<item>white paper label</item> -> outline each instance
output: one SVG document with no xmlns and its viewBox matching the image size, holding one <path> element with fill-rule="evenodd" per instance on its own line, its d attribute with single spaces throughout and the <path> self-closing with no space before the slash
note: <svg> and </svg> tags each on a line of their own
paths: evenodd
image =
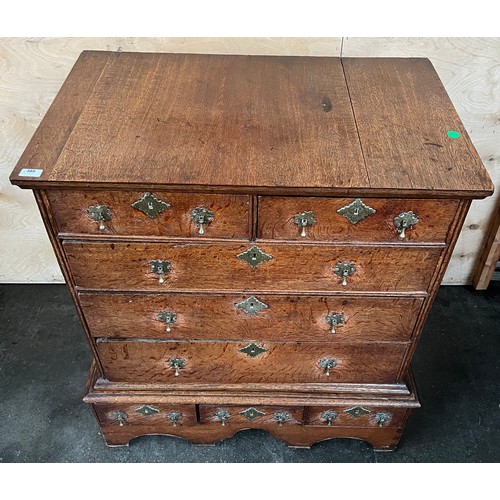
<svg viewBox="0 0 500 500">
<path fill-rule="evenodd" d="M 20 178 L 21 177 L 40 177 L 44 170 L 40 169 L 33 169 L 23 168 L 19 173 Z"/>
</svg>

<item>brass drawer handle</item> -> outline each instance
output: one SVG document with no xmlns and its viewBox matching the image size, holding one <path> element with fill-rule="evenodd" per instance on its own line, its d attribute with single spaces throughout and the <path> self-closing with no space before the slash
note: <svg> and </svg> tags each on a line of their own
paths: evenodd
<svg viewBox="0 0 500 500">
<path fill-rule="evenodd" d="M 176 427 L 179 420 L 180 421 L 182 418 L 182 413 L 180 412 L 168 412 L 166 416 L 168 420 L 170 420 L 172 423 L 173 427 Z"/>
<path fill-rule="evenodd" d="M 324 358 L 319 361 L 319 367 L 324 370 L 326 376 L 330 376 L 330 370 L 331 370 L 337 366 L 337 361 L 333 358 Z"/>
<path fill-rule="evenodd" d="M 119 410 L 112 413 L 111 412 L 111 417 L 119 422 L 119 426 L 123 426 L 125 423 L 128 417 L 127 413 Z"/>
<path fill-rule="evenodd" d="M 150 192 L 146 192 L 140 199 L 132 203 L 131 207 L 140 211 L 147 215 L 150 218 L 155 218 L 161 213 L 172 206 L 168 203 L 159 199 Z"/>
<path fill-rule="evenodd" d="M 337 275 L 342 278 L 342 285 L 347 287 L 347 277 L 354 274 L 356 268 L 354 263 L 347 261 L 343 261 L 337 263 L 334 268 L 333 272 Z"/>
<path fill-rule="evenodd" d="M 105 222 L 112 220 L 112 215 L 108 206 L 104 205 L 93 205 L 88 207 L 87 212 L 91 219 L 99 223 L 99 230 L 102 231 L 106 230 Z"/>
<path fill-rule="evenodd" d="M 337 313 L 333 312 L 329 314 L 328 314 L 326 318 L 326 322 L 330 325 L 331 329 L 330 328 L 330 333 L 335 334 L 336 332 L 336 327 L 344 325 L 345 321 L 345 318 L 343 313 Z"/>
<path fill-rule="evenodd" d="M 283 426 L 283 423 L 291 420 L 292 418 L 289 412 L 275 412 L 273 416 L 273 419 L 278 422 L 278 426 Z"/>
<path fill-rule="evenodd" d="M 216 419 L 220 421 L 222 426 L 225 426 L 225 422 L 230 418 L 230 414 L 227 410 L 223 409 L 219 409 L 215 411 L 214 415 Z"/>
<path fill-rule="evenodd" d="M 168 334 L 171 330 L 171 324 L 175 323 L 177 319 L 177 314 L 173 311 L 161 311 L 158 316 L 158 320 L 162 321 L 162 322 L 166 323 L 166 331 Z"/>
<path fill-rule="evenodd" d="M 403 212 L 394 218 L 394 223 L 399 233 L 399 239 L 406 239 L 406 230 L 411 228 L 419 222 L 418 216 L 411 211 L 406 211 L 408 212 Z"/>
<path fill-rule="evenodd" d="M 191 215 L 192 221 L 196 223 L 199 227 L 198 234 L 203 236 L 205 233 L 205 228 L 208 224 L 214 220 L 214 215 L 212 211 L 206 208 L 202 207 L 198 207 L 193 209 Z"/>
<path fill-rule="evenodd" d="M 158 283 L 162 285 L 165 281 L 164 277 L 167 273 L 171 272 L 172 267 L 170 261 L 160 259 L 150 260 L 150 273 L 158 274 L 159 278 Z"/>
<path fill-rule="evenodd" d="M 293 219 L 294 223 L 302 230 L 300 234 L 302 238 L 307 236 L 306 230 L 307 226 L 313 226 L 316 222 L 315 214 L 311 211 L 306 211 L 301 213 L 296 214 Z"/>
<path fill-rule="evenodd" d="M 391 414 L 387 412 L 379 412 L 374 415 L 374 421 L 379 425 L 377 426 L 382 427 L 386 424 L 389 423 L 392 418 Z"/>
<path fill-rule="evenodd" d="M 179 357 L 174 357 L 176 358 L 169 358 L 168 362 L 170 367 L 175 370 L 175 376 L 179 376 L 180 372 L 180 370 L 184 368 L 188 362 L 184 359 Z"/>
<path fill-rule="evenodd" d="M 328 426 L 331 426 L 333 421 L 337 418 L 337 412 L 331 410 L 327 410 L 321 414 L 321 418 L 326 422 Z"/>
</svg>

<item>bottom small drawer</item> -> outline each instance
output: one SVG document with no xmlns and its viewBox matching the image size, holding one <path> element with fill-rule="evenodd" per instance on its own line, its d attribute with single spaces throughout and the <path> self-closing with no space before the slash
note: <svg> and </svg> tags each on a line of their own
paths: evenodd
<svg viewBox="0 0 500 500">
<path fill-rule="evenodd" d="M 175 427 L 197 424 L 195 405 L 176 405 L 156 404 L 142 403 L 140 404 L 93 404 L 94 408 L 99 420 L 103 424 L 114 424 L 119 426 L 130 425 L 147 425 L 168 424 Z"/>
<path fill-rule="evenodd" d="M 301 425 L 303 417 L 303 407 L 256 406 L 234 406 L 224 405 L 218 406 L 200 405 L 200 424 L 213 423 L 217 423 L 220 425 L 237 425 L 240 427 L 259 428 L 270 425 L 281 427 L 285 425 Z"/>
<path fill-rule="evenodd" d="M 311 426 L 327 426 L 350 427 L 403 427 L 408 413 L 408 408 L 380 406 L 373 407 L 365 404 L 366 405 L 331 406 L 319 407 L 315 406 L 306 408 L 306 413 L 305 424 Z"/>
</svg>

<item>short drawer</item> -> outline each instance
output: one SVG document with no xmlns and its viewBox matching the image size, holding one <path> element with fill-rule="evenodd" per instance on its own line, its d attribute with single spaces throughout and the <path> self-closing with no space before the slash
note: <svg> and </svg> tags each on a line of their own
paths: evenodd
<svg viewBox="0 0 500 500">
<path fill-rule="evenodd" d="M 408 408 L 393 406 L 374 406 L 361 403 L 360 404 L 321 406 L 307 407 L 305 411 L 306 417 L 305 419 L 306 425 L 314 426 L 365 427 L 400 427 L 404 426 L 408 413 Z"/>
<path fill-rule="evenodd" d="M 258 217 L 258 238 L 282 240 L 342 241 L 365 242 L 445 242 L 452 222 L 458 209 L 458 201 L 450 200 L 351 198 L 287 197 L 260 196 L 259 200 Z M 400 225 L 395 220 L 399 215 L 413 213 L 419 221 L 404 231 L 404 239 L 401 238 Z"/>
<path fill-rule="evenodd" d="M 256 294 L 201 294 L 179 293 L 158 294 L 80 293 L 79 300 L 91 333 L 95 337 L 128 338 L 210 340 L 251 340 L 257 338 L 265 340 L 328 342 L 333 340 L 364 341 L 404 341 L 410 338 L 424 298 L 309 296 Z"/>
<path fill-rule="evenodd" d="M 303 407 L 257 406 L 236 406 L 222 405 L 218 406 L 212 405 L 200 405 L 199 410 L 201 424 L 205 424 L 210 423 L 220 425 L 236 425 L 240 428 L 261 428 L 264 426 L 276 426 L 301 425 L 303 418 Z"/>
<path fill-rule="evenodd" d="M 108 237 L 113 236 L 172 237 L 235 238 L 248 239 L 250 229 L 249 206 L 249 197 L 244 195 L 198 194 L 155 191 L 150 193 L 141 191 L 67 190 L 50 189 L 47 193 L 51 210 L 55 217 L 59 234 L 64 235 L 72 235 L 77 234 Z M 200 225 L 200 220 L 205 220 L 206 224 Z M 197 209 L 206 209 L 205 213 Z"/>
<path fill-rule="evenodd" d="M 121 426 L 130 425 L 152 425 L 163 424 L 167 426 L 178 427 L 186 425 L 193 425 L 197 423 L 196 414 L 196 410 L 194 405 L 171 405 L 151 403 L 146 400 L 142 403 L 136 404 L 106 403 L 93 405 L 99 420 L 103 424 L 108 424 Z"/>
<path fill-rule="evenodd" d="M 127 341 L 98 339 L 96 345 L 106 378 L 112 381 L 143 383 L 226 383 L 230 384 L 249 383 L 307 383 L 311 382 L 328 383 L 336 382 L 369 383 L 392 383 L 397 381 L 397 375 L 407 349 L 408 343 L 339 343 L 215 342 L 135 341 Z"/>
<path fill-rule="evenodd" d="M 263 244 L 256 247 L 249 244 L 141 243 L 79 242 L 65 241 L 64 246 L 69 266 L 76 286 L 89 289 L 144 291 L 212 291 L 217 290 L 252 291 L 368 291 L 427 291 L 441 254 L 442 248 L 437 247 L 395 246 L 382 247 L 370 246 L 291 245 Z M 161 273 L 155 263 L 162 261 Z"/>
</svg>

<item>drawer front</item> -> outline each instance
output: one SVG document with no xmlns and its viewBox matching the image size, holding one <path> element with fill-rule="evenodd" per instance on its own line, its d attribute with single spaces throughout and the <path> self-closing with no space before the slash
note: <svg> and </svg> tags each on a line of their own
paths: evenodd
<svg viewBox="0 0 500 500">
<path fill-rule="evenodd" d="M 196 410 L 194 405 L 175 405 L 157 404 L 146 401 L 139 404 L 122 404 L 116 403 L 94 404 L 94 408 L 98 417 L 100 422 L 104 424 L 114 424 L 119 426 L 130 425 L 143 425 L 166 424 L 176 427 L 180 427 L 186 425 L 193 425 L 197 423 L 196 414 Z"/>
<path fill-rule="evenodd" d="M 395 242 L 402 241 L 394 219 L 402 213 L 412 211 L 417 217 L 419 222 L 405 232 L 405 241 L 414 242 L 445 242 L 452 222 L 458 209 L 458 200 L 375 199 L 369 198 L 361 200 L 369 209 L 357 205 L 354 198 L 283 197 L 260 196 L 259 200 L 258 217 L 258 237 L 263 239 L 331 241 L 378 242 Z M 314 224 L 305 226 L 304 237 L 301 225 L 294 222 L 296 214 L 312 212 L 314 216 Z M 345 214 L 352 219 L 352 223 L 347 216 L 339 214 L 338 210 L 348 206 L 355 203 L 351 209 L 346 209 Z M 304 223 L 313 221 L 306 218 Z"/>
<path fill-rule="evenodd" d="M 290 425 L 301 425 L 303 418 L 303 407 L 257 406 L 237 406 L 223 405 L 219 406 L 207 405 L 200 405 L 199 410 L 201 424 L 212 423 L 218 425 L 236 425 L 241 428 L 261 428 L 264 426 L 282 427 Z"/>
<path fill-rule="evenodd" d="M 47 194 L 52 211 L 57 221 L 59 234 L 77 234 L 105 236 L 178 237 L 233 238 L 248 238 L 250 225 L 249 210 L 249 197 L 244 195 L 225 195 L 176 193 L 156 191 L 149 195 L 139 207 L 144 207 L 145 211 L 131 206 L 148 194 L 142 191 L 114 191 L 86 190 L 82 191 L 62 190 L 49 190 Z M 211 212 L 213 220 L 203 226 L 204 235 L 200 235 L 200 225 L 193 220 L 193 210 L 200 207 L 205 208 Z M 107 220 L 103 221 L 103 228 L 99 230 L 100 222 L 93 219 L 88 211 L 89 207 L 105 205 L 109 209 Z"/>
<path fill-rule="evenodd" d="M 442 249 L 434 247 L 378 247 L 286 245 L 261 244 L 260 249 L 272 257 L 254 268 L 237 255 L 255 257 L 257 251 L 250 245 L 220 244 L 126 243 L 92 242 L 77 242 L 65 241 L 64 246 L 69 266 L 76 285 L 83 288 L 98 289 L 142 291 L 167 291 L 260 290 L 264 291 L 283 290 L 312 291 L 427 291 Z M 159 260 L 167 261 L 170 270 L 163 275 L 153 272 L 151 262 Z M 346 285 L 342 284 L 343 278 L 334 273 L 346 261 L 354 274 L 345 277 Z"/>
<path fill-rule="evenodd" d="M 315 382 L 392 383 L 396 381 L 396 377 L 408 344 L 402 343 L 334 343 L 212 342 L 136 341 L 114 341 L 98 339 L 97 348 L 106 378 L 112 381 L 143 383 L 241 383 L 302 383 Z"/>
<path fill-rule="evenodd" d="M 247 295 L 167 294 L 110 294 L 80 293 L 79 298 L 89 328 L 93 337 L 170 339 L 227 340 L 253 339 L 326 342 L 334 340 L 362 341 L 366 340 L 401 341 L 410 339 L 423 298 L 355 297 L 317 296 Z"/>
<path fill-rule="evenodd" d="M 306 408 L 306 425 L 315 426 L 320 426 L 361 427 L 400 427 L 404 426 L 408 412 L 407 408 L 392 407 L 384 406 L 373 406 L 360 403 L 361 404 L 321 406 L 321 407 L 316 406 Z"/>
</svg>

